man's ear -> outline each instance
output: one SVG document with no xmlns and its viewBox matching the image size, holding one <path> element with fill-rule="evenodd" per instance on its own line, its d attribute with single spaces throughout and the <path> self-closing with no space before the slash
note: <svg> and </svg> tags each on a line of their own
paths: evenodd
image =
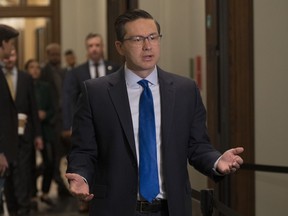
<svg viewBox="0 0 288 216">
<path fill-rule="evenodd" d="M 123 50 L 122 49 L 122 42 L 118 41 L 115 41 L 115 46 L 119 54 L 123 56 L 124 54 Z"/>
</svg>

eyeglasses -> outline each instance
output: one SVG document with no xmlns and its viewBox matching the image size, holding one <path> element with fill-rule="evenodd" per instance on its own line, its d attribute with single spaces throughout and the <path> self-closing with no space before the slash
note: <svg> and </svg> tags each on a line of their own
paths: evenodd
<svg viewBox="0 0 288 216">
<path fill-rule="evenodd" d="M 128 41 L 132 44 L 136 46 L 143 46 L 144 43 L 146 39 L 148 40 L 150 44 L 154 45 L 158 44 L 159 41 L 162 36 L 161 34 L 150 34 L 152 35 L 144 36 L 132 36 L 128 38 L 124 39 L 123 38 L 123 43 L 124 41 Z"/>
</svg>

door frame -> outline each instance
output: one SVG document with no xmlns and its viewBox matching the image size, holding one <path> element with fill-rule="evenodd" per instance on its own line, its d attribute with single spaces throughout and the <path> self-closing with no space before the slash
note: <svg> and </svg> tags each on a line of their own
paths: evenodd
<svg viewBox="0 0 288 216">
<path fill-rule="evenodd" d="M 245 152 L 241 155 L 246 163 L 254 163 L 254 135 L 254 81 L 253 30 L 253 1 L 249 0 L 206 0 L 206 40 L 207 62 L 207 123 L 212 142 L 216 148 L 222 151 L 238 146 L 244 146 Z M 215 188 L 216 196 L 223 202 L 243 215 L 250 216 L 255 216 L 255 172 L 240 169 L 236 174 L 229 176 L 223 181 L 216 185 L 209 181 L 209 185 Z"/>
</svg>

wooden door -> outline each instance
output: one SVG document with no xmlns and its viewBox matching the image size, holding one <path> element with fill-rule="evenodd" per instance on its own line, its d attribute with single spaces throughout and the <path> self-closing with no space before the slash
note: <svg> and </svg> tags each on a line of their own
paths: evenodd
<svg viewBox="0 0 288 216">
<path fill-rule="evenodd" d="M 207 69 L 207 96 L 208 128 L 212 141 L 218 149 L 223 151 L 238 146 L 242 146 L 246 149 L 242 156 L 247 163 L 254 163 L 254 99 L 253 56 L 253 1 L 249 0 L 206 0 L 206 23 Z M 253 171 L 239 170 L 237 173 L 230 176 L 220 183 L 216 185 L 210 182 L 210 186 L 214 187 L 216 196 L 223 202 L 241 214 L 247 216 L 255 216 L 255 177 Z"/>
</svg>

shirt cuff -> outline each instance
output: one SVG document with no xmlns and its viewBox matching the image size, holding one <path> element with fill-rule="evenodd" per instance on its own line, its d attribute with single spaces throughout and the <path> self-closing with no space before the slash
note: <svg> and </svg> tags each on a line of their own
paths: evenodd
<svg viewBox="0 0 288 216">
<path fill-rule="evenodd" d="M 82 177 L 83 181 L 88 185 L 88 182 L 86 178 Z"/>
<path fill-rule="evenodd" d="M 218 163 L 222 156 L 220 156 L 216 161 L 214 164 L 213 169 L 214 173 L 218 176 L 223 176 L 225 175 L 217 171 L 217 167 Z"/>
</svg>

